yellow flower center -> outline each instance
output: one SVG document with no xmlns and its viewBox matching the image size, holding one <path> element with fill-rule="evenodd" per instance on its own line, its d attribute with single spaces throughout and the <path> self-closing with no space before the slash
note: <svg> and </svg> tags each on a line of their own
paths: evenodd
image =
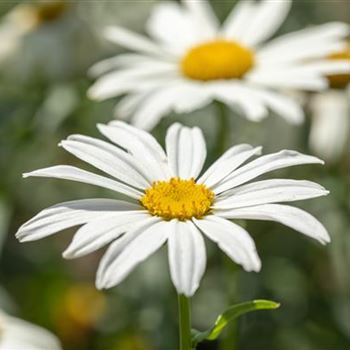
<svg viewBox="0 0 350 350">
<path fill-rule="evenodd" d="M 214 193 L 204 185 L 196 183 L 194 179 L 184 180 L 177 178 L 172 178 L 168 181 L 160 181 L 154 182 L 152 186 L 145 191 L 145 195 L 140 199 L 141 203 L 152 215 L 161 217 L 167 220 L 175 219 L 184 220 L 191 219 L 192 217 L 201 218 L 209 212 L 214 199 Z"/>
<path fill-rule="evenodd" d="M 342 89 L 346 87 L 350 82 L 350 74 L 348 73 L 346 74 L 341 74 L 331 75 L 327 76 L 329 83 L 332 88 Z M 341 52 L 335 53 L 328 57 L 332 60 L 349 60 L 350 62 L 350 42 L 349 44 L 345 50 Z"/>
<path fill-rule="evenodd" d="M 36 3 L 26 3 L 20 4 L 11 11 L 10 15 L 12 19 L 16 24 L 20 28 L 24 29 L 28 31 L 35 29 L 41 25 L 52 22 L 61 18 L 70 6 L 66 0 L 43 0 Z"/>
<path fill-rule="evenodd" d="M 243 77 L 254 65 L 254 52 L 236 42 L 222 39 L 212 41 L 191 48 L 183 58 L 181 62 L 181 71 L 187 78 L 204 81 L 222 79 L 238 79 Z"/>
<path fill-rule="evenodd" d="M 40 23 L 46 22 L 50 22 L 54 21 L 62 16 L 65 11 L 66 11 L 68 6 L 69 6 L 67 2 L 63 0 L 54 0 L 50 1 L 43 1 L 36 7 L 36 11 L 37 21 Z"/>
</svg>

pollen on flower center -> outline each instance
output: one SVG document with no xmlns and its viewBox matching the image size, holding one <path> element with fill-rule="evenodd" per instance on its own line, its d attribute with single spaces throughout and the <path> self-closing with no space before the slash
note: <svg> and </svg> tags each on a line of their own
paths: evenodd
<svg viewBox="0 0 350 350">
<path fill-rule="evenodd" d="M 346 74 L 339 74 L 331 75 L 327 76 L 329 83 L 332 88 L 342 89 L 346 87 L 350 82 L 350 74 L 348 73 Z M 334 60 L 349 60 L 350 63 L 350 43 L 349 43 L 345 50 L 333 54 L 329 56 L 329 59 Z"/>
<path fill-rule="evenodd" d="M 204 81 L 222 79 L 238 79 L 243 77 L 254 65 L 254 54 L 252 51 L 236 42 L 222 39 L 220 39 L 196 46 L 189 50 L 183 58 L 181 62 L 181 69 L 183 74 L 187 77 L 192 79 Z"/>
<path fill-rule="evenodd" d="M 204 185 L 196 183 L 194 179 L 184 180 L 177 178 L 172 178 L 168 181 L 158 181 L 153 183 L 152 187 L 146 189 L 144 196 L 140 199 L 141 203 L 152 215 L 161 217 L 167 220 L 170 220 L 176 218 L 180 220 L 185 220 L 193 218 L 191 217 L 200 218 L 209 212 L 214 199 L 214 193 Z"/>
</svg>

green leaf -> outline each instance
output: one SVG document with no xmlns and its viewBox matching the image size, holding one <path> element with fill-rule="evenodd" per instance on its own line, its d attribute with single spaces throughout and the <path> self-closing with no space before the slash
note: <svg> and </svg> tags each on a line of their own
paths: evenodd
<svg viewBox="0 0 350 350">
<path fill-rule="evenodd" d="M 213 340 L 217 339 L 220 334 L 229 323 L 237 318 L 242 315 L 253 311 L 262 310 L 266 310 L 275 309 L 279 308 L 280 304 L 272 301 L 266 300 L 254 300 L 247 302 L 242 303 L 229 307 L 223 314 L 219 315 L 214 325 L 208 331 L 201 332 L 194 330 L 192 332 L 193 335 L 192 340 L 194 345 L 195 345 L 204 340 Z"/>
</svg>

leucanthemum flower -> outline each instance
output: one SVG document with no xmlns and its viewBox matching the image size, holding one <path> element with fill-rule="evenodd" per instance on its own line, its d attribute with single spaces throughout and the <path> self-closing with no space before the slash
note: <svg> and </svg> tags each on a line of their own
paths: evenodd
<svg viewBox="0 0 350 350">
<path fill-rule="evenodd" d="M 167 242 L 171 277 L 178 292 L 190 296 L 194 294 L 198 287 L 206 266 L 206 251 L 203 235 L 215 242 L 223 252 L 247 271 L 260 271 L 261 264 L 254 242 L 246 230 L 229 219 L 269 220 L 279 222 L 323 243 L 329 242 L 329 235 L 320 222 L 301 209 L 276 203 L 289 202 L 322 196 L 328 193 L 324 188 L 315 183 L 307 181 L 282 179 L 250 181 L 259 176 L 274 170 L 301 164 L 323 164 L 318 158 L 287 150 L 263 156 L 246 163 L 252 157 L 260 154 L 262 148 L 243 144 L 232 147 L 226 152 L 200 176 L 206 157 L 206 144 L 200 129 L 184 127 L 175 123 L 169 128 L 166 138 L 166 153 L 150 134 L 122 122 L 115 121 L 107 125 L 98 125 L 100 132 L 116 145 L 82 135 L 73 135 L 60 143 L 62 147 L 80 159 L 92 165 L 110 177 L 105 177 L 71 166 L 61 165 L 34 171 L 23 175 L 66 179 L 96 185 L 128 196 L 129 200 L 93 198 L 62 203 L 44 210 L 22 226 L 16 235 L 21 242 L 38 240 L 70 227 L 81 225 L 63 256 L 67 258 L 77 258 L 110 244 L 98 268 L 96 284 L 98 288 L 107 288 L 117 285 L 138 265 Z"/>
<path fill-rule="evenodd" d="M 308 28 L 266 42 L 279 28 L 288 14 L 291 4 L 291 0 L 242 1 L 237 4 L 221 26 L 206 0 L 182 0 L 182 4 L 167 2 L 156 5 L 146 26 L 150 39 L 117 26 L 107 28 L 104 33 L 106 38 L 115 43 L 135 52 L 124 54 L 102 61 L 91 68 L 91 75 L 101 76 L 89 90 L 89 96 L 94 99 L 101 100 L 117 96 L 125 95 L 116 107 L 116 117 L 131 119 L 131 123 L 140 128 L 152 129 L 160 119 L 171 111 L 187 113 L 204 106 L 215 100 L 219 100 L 234 110 L 241 112 L 250 120 L 258 121 L 267 116 L 270 110 L 293 123 L 300 123 L 303 119 L 303 111 L 297 102 L 283 93 L 284 89 L 317 91 L 327 89 L 328 83 L 325 74 L 336 74 L 350 71 L 349 62 L 328 60 L 325 56 L 344 47 L 342 40 L 349 32 L 349 28 L 346 24 L 336 22 Z"/>
<path fill-rule="evenodd" d="M 307 97 L 308 107 L 311 113 L 311 130 L 309 140 L 310 147 L 313 152 L 324 159 L 329 163 L 334 163 L 338 161 L 344 153 L 349 142 L 350 124 L 350 74 L 341 74 L 337 75 L 332 75 L 327 77 L 330 83 L 331 89 Z M 329 58 L 335 60 L 347 60 L 350 64 L 350 43 L 345 50 L 330 55 Z"/>
<path fill-rule="evenodd" d="M 68 3 L 62 0 L 54 0 L 50 1 L 40 1 L 35 4 L 23 3 L 16 6 L 0 21 L 0 39 L 1 43 L 0 48 L 0 63 L 4 60 L 8 59 L 19 47 L 24 37 L 42 25 L 52 22 L 61 17 L 67 9 Z"/>
</svg>

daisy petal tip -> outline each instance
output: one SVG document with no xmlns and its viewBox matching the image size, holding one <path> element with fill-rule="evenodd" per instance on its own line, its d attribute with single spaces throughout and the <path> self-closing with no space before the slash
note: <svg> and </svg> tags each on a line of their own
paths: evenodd
<svg viewBox="0 0 350 350">
<path fill-rule="evenodd" d="M 320 240 L 320 242 L 324 245 L 331 243 L 331 238 L 329 234 L 327 233 L 329 232 L 325 232 L 323 236 Z"/>
<path fill-rule="evenodd" d="M 261 155 L 263 150 L 263 146 L 258 146 L 257 145 L 255 154 L 257 155 Z"/>
<path fill-rule="evenodd" d="M 104 96 L 101 95 L 98 87 L 97 83 L 94 83 L 87 91 L 87 97 L 91 99 L 92 100 L 100 101 L 104 100 Z"/>
<path fill-rule="evenodd" d="M 19 231 L 18 230 L 15 234 L 15 238 L 20 242 L 21 242 L 21 232 Z"/>
<path fill-rule="evenodd" d="M 260 261 L 259 262 L 255 267 L 253 271 L 257 273 L 259 273 L 261 271 L 262 267 L 262 265 Z"/>
<path fill-rule="evenodd" d="M 101 281 L 96 280 L 95 285 L 96 289 L 101 291 L 105 289 L 106 289 L 102 283 L 101 282 Z"/>
<path fill-rule="evenodd" d="M 30 236 L 25 235 L 23 232 L 19 231 L 15 234 L 16 239 L 21 243 L 28 242 L 30 242 L 31 241 Z"/>
<path fill-rule="evenodd" d="M 97 99 L 94 87 L 94 85 L 92 85 L 87 91 L 87 97 L 93 100 Z"/>
<path fill-rule="evenodd" d="M 102 34 L 106 39 L 110 39 L 109 38 L 112 32 L 113 33 L 116 29 L 116 28 L 112 26 L 106 26 L 106 27 L 102 29 Z"/>
<path fill-rule="evenodd" d="M 96 276 L 95 285 L 98 290 L 101 290 L 106 289 L 106 279 L 104 273 L 100 272 L 102 271 L 98 269 L 97 272 Z"/>
<path fill-rule="evenodd" d="M 62 254 L 62 257 L 67 260 L 70 260 L 75 258 L 77 256 L 74 253 L 74 251 L 68 247 Z"/>
<path fill-rule="evenodd" d="M 104 129 L 105 131 L 108 126 L 104 124 L 100 123 L 97 123 L 96 126 L 98 130 L 102 133 L 103 133 Z"/>
</svg>

